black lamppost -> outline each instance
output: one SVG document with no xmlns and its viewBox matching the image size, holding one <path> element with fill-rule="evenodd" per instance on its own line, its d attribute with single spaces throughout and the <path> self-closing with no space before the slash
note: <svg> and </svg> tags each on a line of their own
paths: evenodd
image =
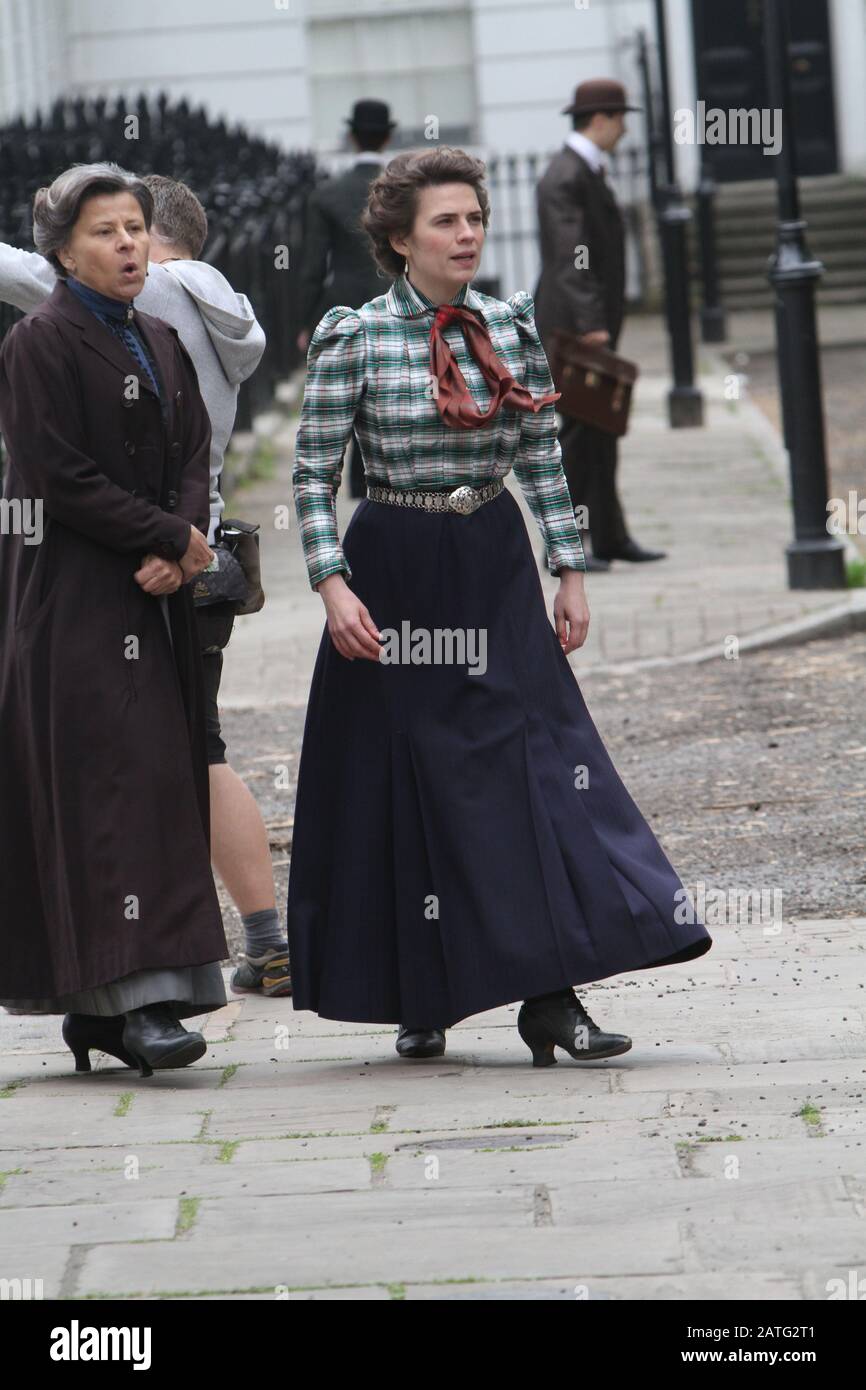
<svg viewBox="0 0 866 1390">
<path fill-rule="evenodd" d="M 702 304 L 700 315 L 703 342 L 720 343 L 726 341 L 726 314 L 720 298 L 715 216 L 715 201 L 717 187 L 710 162 L 704 154 L 701 163 L 701 175 L 696 197 L 698 234 L 700 249 L 702 288 Z"/>
<path fill-rule="evenodd" d="M 691 215 L 684 202 L 676 180 L 671 117 L 664 0 L 655 0 L 661 103 L 661 119 L 666 168 L 664 185 L 659 187 L 657 213 L 664 269 L 666 312 L 674 383 L 668 395 L 669 423 L 674 428 L 703 426 L 703 395 L 694 383 L 686 229 Z"/>
<path fill-rule="evenodd" d="M 778 368 L 785 442 L 789 457 L 795 538 L 786 548 L 789 588 L 846 588 L 845 544 L 827 533 L 828 473 L 826 459 L 820 356 L 815 315 L 815 289 L 824 267 L 811 256 L 804 237 L 806 222 L 801 218 L 789 84 L 789 23 L 788 0 L 764 0 L 763 11 L 769 105 L 781 118 L 781 147 L 776 159 L 778 210 L 776 253 L 771 257 L 768 276 L 774 289 Z"/>
</svg>

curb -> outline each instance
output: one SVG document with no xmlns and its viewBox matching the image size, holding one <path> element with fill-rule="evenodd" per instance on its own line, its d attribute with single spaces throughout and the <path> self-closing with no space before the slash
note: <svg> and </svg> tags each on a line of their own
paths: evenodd
<svg viewBox="0 0 866 1390">
<path fill-rule="evenodd" d="M 793 620 L 759 629 L 738 641 L 738 655 L 783 646 L 796 646 L 817 638 L 845 635 L 866 629 L 866 589 L 852 590 L 845 601 L 825 610 Z M 707 663 L 713 660 L 726 659 L 718 644 L 670 657 L 643 658 L 635 661 L 597 664 L 580 668 L 579 677 L 598 674 L 627 674 L 646 670 Z"/>
</svg>

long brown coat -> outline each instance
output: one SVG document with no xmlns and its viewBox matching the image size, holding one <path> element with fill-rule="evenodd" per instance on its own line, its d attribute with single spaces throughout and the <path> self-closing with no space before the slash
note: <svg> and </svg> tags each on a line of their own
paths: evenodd
<svg viewBox="0 0 866 1390">
<path fill-rule="evenodd" d="M 539 334 L 549 355 L 551 329 L 560 328 L 575 334 L 607 329 L 614 347 L 623 325 L 625 285 L 625 242 L 623 221 L 616 200 L 605 178 L 589 166 L 568 144 L 552 158 L 536 190 L 542 272 L 535 291 L 535 318 Z M 587 267 L 574 267 L 578 247 L 586 247 Z"/>
<path fill-rule="evenodd" d="M 170 597 L 171 643 L 158 599 L 144 593 L 132 577 L 146 552 L 180 559 L 189 541 L 189 523 L 207 529 L 209 425 L 192 364 L 173 327 L 136 311 L 134 320 L 152 355 L 163 390 L 163 405 L 130 353 L 60 281 L 49 299 L 8 333 L 0 351 L 0 425 L 8 453 L 4 490 L 6 531 L 18 501 L 42 499 L 44 535 L 39 545 L 18 534 L 0 534 L 0 999 L 56 996 L 118 979 L 141 968 L 192 965 L 225 958 L 227 951 L 210 865 L 208 795 L 201 666 L 188 587 Z"/>
</svg>

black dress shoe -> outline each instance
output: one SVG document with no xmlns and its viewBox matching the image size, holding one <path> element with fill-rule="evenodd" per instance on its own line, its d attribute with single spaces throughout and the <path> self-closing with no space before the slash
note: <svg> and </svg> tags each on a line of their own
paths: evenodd
<svg viewBox="0 0 866 1390">
<path fill-rule="evenodd" d="M 136 1068 L 139 1064 L 123 1044 L 124 1015 L 112 1016 L 97 1016 L 81 1014 L 66 1014 L 62 1024 L 62 1037 L 74 1055 L 76 1072 L 91 1073 L 89 1051 L 93 1049 L 113 1056 L 130 1068 Z"/>
<path fill-rule="evenodd" d="M 436 1057 L 444 1055 L 446 1046 L 445 1033 L 443 1029 L 433 1029 L 411 1028 L 400 1024 L 395 1047 L 401 1057 L 422 1058 Z"/>
<path fill-rule="evenodd" d="M 153 1070 L 183 1067 L 199 1059 L 208 1050 L 201 1033 L 187 1031 L 180 1023 L 169 1005 L 160 1003 L 129 1011 L 125 1016 L 123 1032 L 123 1044 L 133 1057 L 142 1077 L 150 1076 Z"/>
<path fill-rule="evenodd" d="M 521 1037 L 531 1049 L 534 1067 L 549 1066 L 557 1063 L 553 1048 L 558 1045 L 577 1061 L 594 1061 L 622 1054 L 631 1048 L 633 1041 L 626 1035 L 604 1032 L 595 1024 L 570 988 L 559 993 L 530 999 L 524 1002 L 518 1014 L 517 1026 Z"/>
<path fill-rule="evenodd" d="M 641 547 L 638 543 L 630 539 L 616 550 L 602 557 L 605 561 L 616 560 L 622 560 L 632 562 L 646 562 L 659 560 L 667 557 L 667 552 L 658 550 L 652 550 Z"/>
</svg>

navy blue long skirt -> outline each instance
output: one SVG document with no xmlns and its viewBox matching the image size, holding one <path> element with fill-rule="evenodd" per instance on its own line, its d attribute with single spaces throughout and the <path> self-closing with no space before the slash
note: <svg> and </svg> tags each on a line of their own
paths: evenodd
<svg viewBox="0 0 866 1390">
<path fill-rule="evenodd" d="M 314 671 L 300 762 L 288 904 L 288 928 L 295 1006 L 331 1019 L 444 1027 L 491 1007 L 625 972 L 694 959 L 709 949 L 712 939 L 700 923 L 682 924 L 682 884 L 622 782 L 598 734 L 549 618 L 526 527 L 516 501 L 506 490 L 466 518 L 362 500 L 345 532 L 344 549 L 353 574 L 351 585 L 381 630 L 410 636 L 459 629 L 477 634 L 462 665 L 446 659 L 462 654 L 443 643 L 439 665 L 347 659 L 338 654 L 325 627 Z M 482 669 L 481 631 L 486 632 L 486 671 Z"/>
</svg>

